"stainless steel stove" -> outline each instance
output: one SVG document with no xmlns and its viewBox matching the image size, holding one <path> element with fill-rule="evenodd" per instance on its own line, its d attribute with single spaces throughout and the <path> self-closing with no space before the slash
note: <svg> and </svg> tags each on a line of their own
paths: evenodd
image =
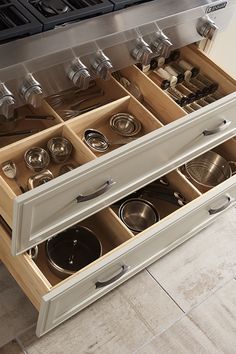
<svg viewBox="0 0 236 354">
<path fill-rule="evenodd" d="M 197 0 L 189 1 L 159 0 L 147 2 L 140 4 L 131 0 L 19 0 L 0 0 L 0 39 L 4 41 L 27 35 L 26 38 L 15 40 L 0 45 L 0 114 L 9 114 L 12 106 L 17 107 L 27 103 L 37 102 L 37 95 L 46 96 L 75 85 L 84 88 L 88 87 L 89 81 L 97 77 L 107 79 L 112 72 L 138 62 L 147 65 L 153 57 L 167 57 L 172 50 L 206 38 L 211 39 L 214 35 L 217 29 L 221 30 L 225 28 L 233 13 L 236 4 L 236 0 Z M 41 31 L 46 31 L 35 35 L 32 34 Z M 85 16 L 91 18 L 82 20 Z"/>
</svg>

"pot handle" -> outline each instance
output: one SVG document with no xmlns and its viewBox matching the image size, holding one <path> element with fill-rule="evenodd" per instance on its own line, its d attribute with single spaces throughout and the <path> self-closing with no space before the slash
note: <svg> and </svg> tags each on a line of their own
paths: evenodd
<svg viewBox="0 0 236 354">
<path fill-rule="evenodd" d="M 98 189 L 91 193 L 86 195 L 81 194 L 76 197 L 77 203 L 90 200 L 95 198 L 103 194 L 108 190 L 112 187 L 111 186 L 115 183 L 110 177 L 102 186 L 101 185 Z"/>
<path fill-rule="evenodd" d="M 123 276 L 130 268 L 130 267 L 126 265 L 122 265 L 121 270 L 119 273 L 110 279 L 106 281 L 102 282 L 98 281 L 95 283 L 96 289 L 104 287 L 109 285 L 117 280 Z"/>
<path fill-rule="evenodd" d="M 220 125 L 213 129 L 207 130 L 209 129 L 204 130 L 203 133 L 204 136 L 212 135 L 225 130 L 229 127 L 232 122 L 230 121 L 225 119 Z"/>
<path fill-rule="evenodd" d="M 220 207 L 216 209 L 212 208 L 211 207 L 208 211 L 210 215 L 213 215 L 218 213 L 226 209 L 232 202 L 232 200 L 230 196 L 227 196 L 227 201 Z"/>
<path fill-rule="evenodd" d="M 229 164 L 232 171 L 232 175 L 235 175 L 236 173 L 236 162 L 234 161 L 228 161 L 228 165 Z"/>
</svg>

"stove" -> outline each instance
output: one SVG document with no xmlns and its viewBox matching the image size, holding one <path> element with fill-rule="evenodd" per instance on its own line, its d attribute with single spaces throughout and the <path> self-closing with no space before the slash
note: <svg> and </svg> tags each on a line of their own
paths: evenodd
<svg viewBox="0 0 236 354">
<path fill-rule="evenodd" d="M 211 39 L 218 28 L 222 30 L 226 27 L 233 15 L 236 5 L 236 0 L 177 0 L 155 0 L 151 1 L 127 0 L 0 0 L 0 41 L 5 42 L 0 45 L 0 110 L 4 101 L 6 105 L 13 101 L 16 108 L 29 102 L 28 97 L 33 97 L 32 101 L 37 101 L 36 94 L 45 97 L 75 86 L 85 90 L 91 80 L 98 78 L 107 80 L 112 72 L 137 63 L 148 66 L 153 58 L 159 58 L 160 62 L 168 56 L 170 51 L 204 39 Z M 19 40 L 11 41 L 21 36 L 28 36 Z"/>
<path fill-rule="evenodd" d="M 21 2 L 26 8 L 29 11 L 42 23 L 44 32 L 55 27 L 72 22 L 75 22 L 84 19 L 101 15 L 113 11 L 114 5 L 108 0 L 20 0 Z"/>
<path fill-rule="evenodd" d="M 38 33 L 42 31 L 42 24 L 26 9 L 19 2 L 15 0 L 0 0 L 0 43 L 6 42 L 6 41 L 15 39 L 20 38 Z"/>
</svg>

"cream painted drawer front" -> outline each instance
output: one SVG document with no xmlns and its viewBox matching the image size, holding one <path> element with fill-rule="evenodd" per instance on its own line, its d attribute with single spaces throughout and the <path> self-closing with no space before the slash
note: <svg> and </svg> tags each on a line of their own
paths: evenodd
<svg viewBox="0 0 236 354">
<path fill-rule="evenodd" d="M 235 205 L 236 197 L 236 175 L 184 207 L 175 212 L 141 234 L 135 237 L 122 246 L 112 251 L 109 255 L 90 266 L 61 284 L 44 296 L 41 306 L 37 328 L 37 335 L 40 336 L 59 324 L 91 303 L 163 255 L 198 232 L 212 222 L 213 222 L 217 215 L 221 213 L 229 207 Z"/>
<path fill-rule="evenodd" d="M 232 93 L 220 100 L 186 117 L 180 119 L 166 126 L 156 130 L 130 143 L 80 167 L 63 176 L 62 176 L 14 199 L 13 222 L 12 253 L 16 255 L 37 244 L 66 228 L 104 208 L 124 196 L 130 193 L 179 166 L 187 161 L 235 135 L 236 127 L 236 93 Z"/>
</svg>

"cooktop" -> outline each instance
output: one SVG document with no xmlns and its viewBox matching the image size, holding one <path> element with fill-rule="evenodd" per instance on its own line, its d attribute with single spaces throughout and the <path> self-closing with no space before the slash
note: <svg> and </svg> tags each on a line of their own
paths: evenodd
<svg viewBox="0 0 236 354">
<path fill-rule="evenodd" d="M 0 43 L 31 35 L 52 29 L 58 26 L 62 26 L 68 23 L 75 22 L 125 8 L 131 6 L 146 2 L 151 0 L 0 0 Z"/>
</svg>

